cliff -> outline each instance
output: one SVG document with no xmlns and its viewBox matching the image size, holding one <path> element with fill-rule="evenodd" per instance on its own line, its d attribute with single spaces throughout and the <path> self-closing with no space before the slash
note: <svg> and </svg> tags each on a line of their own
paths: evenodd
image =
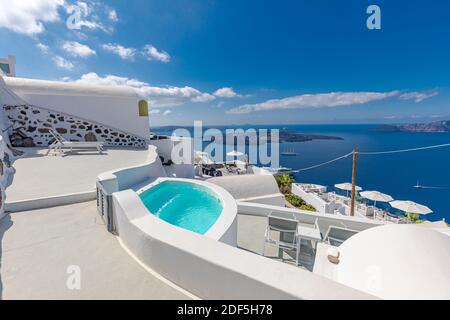
<svg viewBox="0 0 450 320">
<path fill-rule="evenodd" d="M 393 132 L 416 132 L 439 133 L 446 133 L 450 132 L 450 121 L 446 120 L 442 121 L 438 121 L 427 123 L 404 124 L 400 125 L 382 125 L 372 130 L 374 131 Z"/>
</svg>

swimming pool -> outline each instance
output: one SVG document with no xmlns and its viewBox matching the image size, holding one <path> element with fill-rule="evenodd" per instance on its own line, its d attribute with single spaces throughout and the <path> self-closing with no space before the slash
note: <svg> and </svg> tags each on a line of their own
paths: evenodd
<svg viewBox="0 0 450 320">
<path fill-rule="evenodd" d="M 205 234 L 217 221 L 223 210 L 223 205 L 218 195 L 206 187 L 199 184 L 183 181 L 177 181 L 165 180 L 153 186 L 139 194 L 141 200 L 150 213 L 171 224 L 200 234 Z"/>
</svg>

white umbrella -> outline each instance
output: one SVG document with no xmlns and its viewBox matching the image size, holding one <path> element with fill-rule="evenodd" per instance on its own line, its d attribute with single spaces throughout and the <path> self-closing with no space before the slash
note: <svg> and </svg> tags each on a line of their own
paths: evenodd
<svg viewBox="0 0 450 320">
<path fill-rule="evenodd" d="M 394 200 L 391 196 L 377 191 L 364 191 L 360 193 L 361 196 L 367 199 L 374 201 L 374 206 L 376 206 L 376 202 L 378 201 L 383 202 L 389 202 Z"/>
<path fill-rule="evenodd" d="M 339 184 L 335 184 L 335 187 L 339 189 L 347 191 L 347 197 L 348 195 L 348 191 L 351 191 L 352 189 L 352 184 L 350 183 L 341 183 Z M 355 190 L 357 191 L 361 191 L 362 189 L 361 187 L 357 186 L 355 186 Z"/>
<path fill-rule="evenodd" d="M 392 207 L 400 210 L 406 213 L 425 215 L 433 212 L 431 209 L 423 205 L 418 204 L 412 201 L 403 201 L 395 200 L 397 201 L 393 201 L 389 202 Z"/>
<path fill-rule="evenodd" d="M 243 153 L 235 150 L 229 152 L 228 151 L 227 156 L 232 157 L 239 157 L 244 155 Z"/>
</svg>

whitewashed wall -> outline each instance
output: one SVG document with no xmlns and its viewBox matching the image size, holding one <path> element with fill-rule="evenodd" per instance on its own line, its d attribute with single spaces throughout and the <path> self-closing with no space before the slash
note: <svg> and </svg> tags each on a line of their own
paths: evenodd
<svg viewBox="0 0 450 320">
<path fill-rule="evenodd" d="M 5 214 L 5 191 L 7 187 L 10 183 L 12 179 L 12 175 L 14 174 L 14 170 L 12 166 L 11 167 L 11 162 L 13 158 L 11 151 L 7 145 L 8 137 L 2 132 L 0 136 L 0 220 Z"/>
<path fill-rule="evenodd" d="M 59 82 L 5 77 L 4 79 L 8 88 L 18 96 L 29 104 L 34 106 L 46 108 L 103 124 L 143 138 L 148 138 L 149 134 L 149 120 L 147 116 L 140 117 L 138 107 L 139 97 L 134 90 L 124 87 L 112 87 L 92 85 Z"/>
<path fill-rule="evenodd" d="M 253 300 L 268 299 L 374 299 L 374 297 L 299 268 L 263 257 L 229 245 L 219 241 L 171 225 L 151 215 L 141 216 L 145 208 L 138 200 L 136 193 L 130 190 L 113 194 L 113 199 L 117 221 L 119 236 L 122 242 L 132 254 L 144 264 L 162 276 L 188 291 L 201 298 L 208 299 L 249 299 Z"/>
<path fill-rule="evenodd" d="M 168 139 L 150 140 L 149 144 L 157 147 L 158 155 L 163 158 L 164 162 L 171 160 L 175 163 L 170 166 L 165 166 L 164 168 L 168 176 L 182 178 L 194 178 L 195 176 L 194 158 L 193 139 L 188 137 L 169 137 Z M 182 148 L 186 155 L 181 154 L 178 156 L 174 154 L 181 150 Z"/>
<path fill-rule="evenodd" d="M 12 180 L 12 177 L 15 171 L 11 165 L 14 158 L 13 154 L 10 148 L 9 135 L 7 134 L 7 130 L 10 125 L 10 123 L 5 113 L 1 107 L 0 110 L 0 220 L 5 214 L 5 189 L 8 187 Z M 3 98 L 3 90 L 1 90 L 1 87 L 4 83 L 0 76 L 0 107 L 2 104 Z"/>
<path fill-rule="evenodd" d="M 318 212 L 323 213 L 333 213 L 330 209 L 327 203 L 322 199 L 314 194 L 305 192 L 305 191 L 295 184 L 292 184 L 292 193 L 300 197 L 308 204 L 313 206 Z"/>
</svg>

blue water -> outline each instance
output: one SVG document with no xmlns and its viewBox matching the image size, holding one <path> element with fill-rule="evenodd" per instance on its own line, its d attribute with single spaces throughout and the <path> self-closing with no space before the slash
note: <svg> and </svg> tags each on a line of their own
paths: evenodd
<svg viewBox="0 0 450 320">
<path fill-rule="evenodd" d="M 175 181 L 164 181 L 140 194 L 140 197 L 147 209 L 153 214 L 157 216 L 161 219 L 173 225 L 201 234 L 205 234 L 216 221 L 221 213 L 223 208 L 219 199 L 205 188 L 194 183 Z"/>
<path fill-rule="evenodd" d="M 424 216 L 426 220 L 434 221 L 443 219 L 450 220 L 450 147 L 415 152 L 385 155 L 360 155 L 357 168 L 357 184 L 365 190 L 377 190 L 391 195 L 395 200 L 411 200 L 430 207 L 435 213 Z M 280 144 L 280 151 L 295 151 L 298 156 L 280 156 L 280 165 L 291 168 L 298 169 L 307 167 L 330 160 L 350 152 L 357 146 L 360 151 L 386 151 L 450 143 L 450 133 L 422 133 L 382 132 L 370 131 L 378 125 L 270 125 L 268 126 L 258 126 L 254 128 L 274 128 L 291 130 L 295 132 L 339 136 L 345 140 L 316 140 L 307 142 L 285 143 Z M 295 174 L 296 182 L 313 183 L 327 185 L 331 191 L 336 183 L 351 182 L 352 160 L 348 158 L 320 168 Z M 425 186 L 439 187 L 442 189 L 418 189 L 413 187 L 418 181 Z M 160 129 L 161 134 L 171 134 Z M 242 126 L 244 130 L 250 126 Z M 383 206 L 380 202 L 376 206 Z"/>
<path fill-rule="evenodd" d="M 384 155 L 360 155 L 357 164 L 357 184 L 365 190 L 377 190 L 391 195 L 394 199 L 403 200 L 410 200 L 429 206 L 435 212 L 424 217 L 428 220 L 433 221 L 444 219 L 450 222 L 450 147 L 438 149 L 431 149 L 423 151 Z M 378 132 L 369 130 L 377 126 L 369 125 L 306 125 L 287 127 L 293 131 L 305 133 L 313 133 L 343 137 L 343 141 L 329 140 L 318 140 L 307 142 L 281 144 L 280 150 L 294 149 L 298 156 L 292 157 L 280 157 L 280 163 L 284 166 L 297 169 L 306 167 L 329 160 L 349 152 L 357 145 L 359 151 L 385 151 L 412 148 L 439 144 L 450 143 L 450 133 L 414 133 L 392 132 Z M 317 169 L 294 174 L 296 181 L 301 182 L 322 184 L 328 186 L 332 190 L 335 183 L 351 182 L 352 157 Z M 418 189 L 413 187 L 418 181 L 425 186 L 440 187 L 440 189 Z"/>
</svg>

